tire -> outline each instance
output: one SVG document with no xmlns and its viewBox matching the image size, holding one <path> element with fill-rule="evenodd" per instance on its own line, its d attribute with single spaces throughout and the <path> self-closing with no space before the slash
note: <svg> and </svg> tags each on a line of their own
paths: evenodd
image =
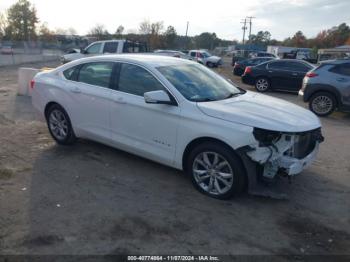
<svg viewBox="0 0 350 262">
<path fill-rule="evenodd" d="M 47 125 L 50 133 L 53 138 L 58 144 L 63 145 L 69 145 L 73 144 L 76 140 L 77 139 L 74 133 L 69 116 L 68 115 L 64 109 L 59 105 L 58 104 L 54 104 L 48 109 L 46 115 Z"/>
<path fill-rule="evenodd" d="M 227 146 L 220 143 L 208 142 L 199 145 L 192 150 L 188 156 L 186 163 L 186 170 L 192 181 L 195 188 L 202 193 L 211 197 L 219 199 L 228 199 L 243 192 L 246 184 L 246 175 L 245 170 L 239 158 Z M 217 160 L 214 159 L 217 155 Z"/>
<path fill-rule="evenodd" d="M 332 94 L 328 92 L 317 92 L 311 96 L 309 103 L 309 108 L 312 112 L 321 117 L 324 117 L 329 115 L 334 112 L 337 102 L 333 94 Z"/>
<path fill-rule="evenodd" d="M 268 78 L 264 77 L 258 77 L 255 82 L 255 87 L 258 92 L 267 92 L 270 88 L 270 82 Z"/>
<path fill-rule="evenodd" d="M 215 64 L 211 62 L 207 62 L 207 67 L 212 68 L 216 65 Z"/>
</svg>

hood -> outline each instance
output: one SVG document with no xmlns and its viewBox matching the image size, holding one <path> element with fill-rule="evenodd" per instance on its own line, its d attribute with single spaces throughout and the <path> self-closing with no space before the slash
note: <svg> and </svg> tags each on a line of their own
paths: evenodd
<svg viewBox="0 0 350 262">
<path fill-rule="evenodd" d="M 310 111 L 286 101 L 268 96 L 248 91 L 248 92 L 243 95 L 229 99 L 217 101 L 197 103 L 198 108 L 206 115 L 228 121 L 245 125 L 269 130 L 285 132 L 302 132 L 312 130 L 320 127 L 321 125 L 319 119 Z"/>
<path fill-rule="evenodd" d="M 80 53 L 72 53 L 63 55 L 64 59 L 67 61 L 71 61 L 85 57 L 85 55 L 84 55 L 79 52 Z"/>
<path fill-rule="evenodd" d="M 216 62 L 220 60 L 221 58 L 217 56 L 211 56 L 206 59 L 209 61 Z"/>
</svg>

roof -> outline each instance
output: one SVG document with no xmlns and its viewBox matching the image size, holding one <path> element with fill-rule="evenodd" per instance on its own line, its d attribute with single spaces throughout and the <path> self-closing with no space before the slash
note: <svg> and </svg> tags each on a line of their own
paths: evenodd
<svg viewBox="0 0 350 262">
<path fill-rule="evenodd" d="M 120 54 L 108 55 L 96 56 L 85 58 L 79 59 L 65 65 L 73 66 L 71 65 L 79 64 L 83 62 L 95 62 L 102 61 L 125 62 L 129 62 L 153 68 L 163 66 L 178 65 L 185 64 L 189 64 L 198 63 L 188 60 L 174 57 L 166 56 L 155 55 L 151 53 L 146 53 L 142 54 Z"/>
<path fill-rule="evenodd" d="M 343 59 L 329 60 L 321 61 L 322 64 L 329 64 L 334 65 L 341 64 L 345 62 L 348 62 L 349 64 L 350 60 L 350 59 L 346 59 L 347 58 Z"/>
</svg>

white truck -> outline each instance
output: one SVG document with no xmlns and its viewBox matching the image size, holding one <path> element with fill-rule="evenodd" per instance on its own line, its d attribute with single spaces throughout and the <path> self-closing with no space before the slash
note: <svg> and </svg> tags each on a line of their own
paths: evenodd
<svg viewBox="0 0 350 262">
<path fill-rule="evenodd" d="M 222 60 L 220 57 L 211 55 L 210 53 L 205 50 L 190 50 L 189 53 L 191 59 L 197 61 L 197 62 L 207 66 L 210 67 L 216 67 L 220 65 L 222 65 Z"/>
<path fill-rule="evenodd" d="M 89 45 L 84 49 L 80 51 L 75 49 L 75 50 L 61 56 L 61 62 L 64 64 L 81 58 L 100 55 L 107 54 L 133 53 L 142 53 L 147 52 L 147 44 L 128 40 L 107 40 L 105 41 L 100 41 L 94 42 Z"/>
</svg>

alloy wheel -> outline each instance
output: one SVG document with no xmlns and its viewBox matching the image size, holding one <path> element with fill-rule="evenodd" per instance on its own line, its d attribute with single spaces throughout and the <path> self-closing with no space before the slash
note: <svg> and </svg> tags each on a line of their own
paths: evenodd
<svg viewBox="0 0 350 262">
<path fill-rule="evenodd" d="M 319 96 L 318 96 L 314 99 L 313 100 L 311 104 L 313 111 L 318 114 L 323 115 L 327 114 L 332 110 L 333 106 L 333 102 L 331 98 L 327 96 L 323 95 Z"/>
<path fill-rule="evenodd" d="M 59 110 L 56 109 L 52 111 L 49 116 L 49 126 L 52 133 L 55 137 L 55 138 L 59 140 L 63 140 L 67 137 L 68 133 L 68 122 L 64 114 Z"/>
<path fill-rule="evenodd" d="M 195 157 L 192 168 L 193 175 L 196 182 L 198 186 L 208 193 L 214 195 L 219 195 L 224 194 L 229 191 L 232 187 L 233 183 L 233 172 L 232 168 L 227 160 L 221 155 L 215 152 L 211 152 L 207 151 L 199 154 Z"/>
<path fill-rule="evenodd" d="M 259 79 L 258 79 L 256 83 L 256 87 L 258 91 L 266 91 L 268 89 L 269 85 L 268 80 L 267 80 L 263 78 Z"/>
</svg>

